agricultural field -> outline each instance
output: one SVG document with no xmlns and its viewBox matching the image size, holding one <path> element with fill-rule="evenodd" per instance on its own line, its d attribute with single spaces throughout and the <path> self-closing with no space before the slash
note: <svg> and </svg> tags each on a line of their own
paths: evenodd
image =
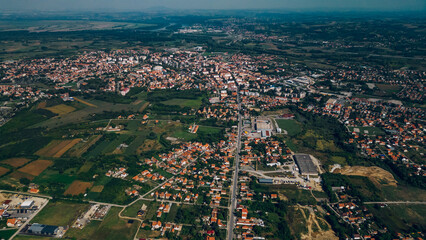
<svg viewBox="0 0 426 240">
<path fill-rule="evenodd" d="M 83 194 L 87 191 L 86 190 L 91 188 L 93 184 L 93 182 L 85 182 L 77 180 L 75 180 L 67 189 L 64 193 L 64 195 L 76 195 Z"/>
<path fill-rule="evenodd" d="M 94 162 L 86 162 L 83 166 L 82 165 L 78 171 L 78 173 L 84 173 L 90 170 L 94 164 Z"/>
<path fill-rule="evenodd" d="M 82 108 L 64 115 L 59 118 L 51 118 L 45 121 L 40 120 L 34 125 L 31 127 L 46 127 L 49 129 L 57 128 L 65 125 L 74 124 L 80 122 L 87 122 L 91 116 L 104 114 L 104 112 L 111 112 L 132 111 L 136 111 L 142 107 L 143 103 L 138 104 L 134 105 L 130 104 L 115 103 L 93 99 L 77 98 L 73 98 L 77 101 L 82 105 Z"/>
<path fill-rule="evenodd" d="M 78 143 L 69 150 L 66 155 L 72 157 L 80 157 L 85 153 L 86 153 L 88 149 L 98 141 L 102 136 L 103 135 L 96 135 L 89 137 L 90 138 L 86 141 L 82 141 Z"/>
<path fill-rule="evenodd" d="M 58 105 L 44 108 L 54 113 L 59 115 L 63 115 L 67 114 L 76 110 L 75 108 L 64 104 L 60 104 Z"/>
<path fill-rule="evenodd" d="M 52 164 L 52 161 L 46 160 L 37 160 L 33 162 L 32 162 L 25 166 L 17 170 L 20 172 L 32 175 L 33 176 L 37 176 L 41 174 L 42 172 Z"/>
<path fill-rule="evenodd" d="M 46 207 L 32 219 L 31 223 L 38 223 L 50 225 L 63 226 L 71 226 L 75 219 L 83 213 L 83 212 L 88 210 L 90 204 L 79 203 L 64 201 L 58 201 L 54 202 L 50 201 Z"/>
<path fill-rule="evenodd" d="M 16 22 L 4 21 L 0 21 L 0 31 L 18 31 L 43 32 L 70 32 L 74 31 L 97 30 L 127 29 L 143 28 L 156 26 L 152 24 L 140 23 L 114 22 L 100 21 L 91 21 L 75 20 L 71 21 L 61 20 L 38 20 L 34 21 L 22 21 Z"/>
<path fill-rule="evenodd" d="M 42 185 L 46 184 L 53 185 L 57 188 L 60 184 L 64 188 L 69 185 L 74 181 L 76 177 L 65 173 L 62 174 L 55 170 L 48 169 L 43 172 L 43 173 L 36 177 L 33 181 L 38 184 Z M 66 190 L 64 189 L 61 191 L 63 192 Z"/>
<path fill-rule="evenodd" d="M 1 176 L 9 172 L 10 170 L 8 168 L 2 167 L 0 165 L 0 176 Z"/>
<path fill-rule="evenodd" d="M 6 164 L 15 168 L 19 167 L 24 165 L 30 161 L 30 159 L 24 158 L 9 158 L 11 159 L 2 160 L 0 163 Z"/>
<path fill-rule="evenodd" d="M 162 104 L 169 105 L 176 105 L 182 107 L 190 107 L 196 109 L 200 108 L 200 107 L 202 103 L 202 98 L 200 97 L 196 99 L 182 99 L 176 98 L 161 102 Z"/>
<path fill-rule="evenodd" d="M 80 139 L 74 139 L 72 140 L 54 140 L 51 142 L 46 146 L 35 153 L 37 155 L 45 157 L 53 157 L 57 158 L 61 157 L 64 153 L 70 149 L 79 142 L 82 140 Z"/>
</svg>

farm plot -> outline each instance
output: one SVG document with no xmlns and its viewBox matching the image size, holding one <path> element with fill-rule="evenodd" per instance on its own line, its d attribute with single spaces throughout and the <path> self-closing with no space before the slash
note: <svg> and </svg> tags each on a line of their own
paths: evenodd
<svg viewBox="0 0 426 240">
<path fill-rule="evenodd" d="M 24 165 L 28 162 L 30 161 L 30 159 L 24 158 L 9 158 L 11 159 L 7 159 L 0 162 L 1 163 L 9 165 L 16 168 Z"/>
<path fill-rule="evenodd" d="M 71 148 L 79 142 L 82 140 L 80 139 L 74 139 L 72 140 L 54 140 L 48 144 L 48 145 L 41 149 L 36 152 L 36 155 L 47 157 L 53 157 L 58 158 L 60 157 Z"/>
<path fill-rule="evenodd" d="M 96 135 L 91 137 L 85 142 L 80 142 L 74 146 L 68 151 L 67 155 L 71 157 L 80 157 L 93 145 L 103 136 L 101 135 Z"/>
<path fill-rule="evenodd" d="M 9 169 L 2 167 L 0 167 L 0 176 L 4 175 L 5 174 L 10 171 L 9 170 Z"/>
<path fill-rule="evenodd" d="M 68 188 L 64 193 L 64 195 L 78 195 L 86 192 L 86 190 L 92 187 L 93 183 L 94 182 L 85 182 L 77 180 L 75 180 Z"/>
<path fill-rule="evenodd" d="M 76 110 L 74 107 L 63 104 L 60 104 L 55 106 L 49 107 L 44 108 L 52 112 L 60 115 L 64 115 L 67 114 Z"/>
<path fill-rule="evenodd" d="M 52 161 L 46 160 L 37 160 L 33 162 L 17 170 L 20 172 L 32 175 L 33 176 L 37 176 L 39 175 L 47 168 L 52 164 Z"/>
</svg>

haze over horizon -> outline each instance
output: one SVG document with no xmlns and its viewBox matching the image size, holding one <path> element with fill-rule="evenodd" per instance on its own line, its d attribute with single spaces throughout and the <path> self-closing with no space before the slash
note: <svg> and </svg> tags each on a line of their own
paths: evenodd
<svg viewBox="0 0 426 240">
<path fill-rule="evenodd" d="M 213 1 L 209 0 L 143 0 L 71 0 L 6 0 L 0 0 L 0 11 L 4 10 L 21 11 L 92 11 L 96 10 L 121 11 L 141 11 L 153 8 L 168 8 L 178 10 L 183 10 L 187 9 L 194 10 L 212 10 L 259 9 L 267 9 L 307 11 L 329 11 L 338 10 L 371 11 L 426 11 L 426 1 L 422 0 L 360 0 L 356 1 L 344 0 L 267 0 L 260 1 L 258 0 L 217 0 Z"/>
</svg>

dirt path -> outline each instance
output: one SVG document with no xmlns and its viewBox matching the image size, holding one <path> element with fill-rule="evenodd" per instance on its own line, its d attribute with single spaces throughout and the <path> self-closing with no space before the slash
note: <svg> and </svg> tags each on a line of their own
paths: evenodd
<svg viewBox="0 0 426 240">
<path fill-rule="evenodd" d="M 304 240 L 337 240 L 338 238 L 335 234 L 333 230 L 331 230 L 331 226 L 327 223 L 326 223 L 328 226 L 328 230 L 324 230 L 322 229 L 320 223 L 319 225 L 318 219 L 314 211 L 311 207 L 307 207 L 299 205 L 298 205 L 296 210 L 300 210 L 303 216 L 306 220 L 306 224 L 308 231 L 309 232 L 305 234 L 301 234 L 301 239 Z M 304 211 L 304 209 L 308 209 L 309 211 L 309 216 L 307 217 Z M 318 231 L 314 231 L 313 229 L 314 225 L 312 224 L 315 224 Z"/>
</svg>

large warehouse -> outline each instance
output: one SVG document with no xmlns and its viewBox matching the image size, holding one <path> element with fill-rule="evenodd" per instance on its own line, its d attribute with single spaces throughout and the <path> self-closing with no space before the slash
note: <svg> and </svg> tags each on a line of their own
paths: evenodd
<svg viewBox="0 0 426 240">
<path fill-rule="evenodd" d="M 294 160 L 296 161 L 296 165 L 297 164 L 301 174 L 308 175 L 318 175 L 318 170 L 310 156 L 311 155 L 305 154 L 296 154 L 298 155 L 294 155 Z"/>
</svg>

